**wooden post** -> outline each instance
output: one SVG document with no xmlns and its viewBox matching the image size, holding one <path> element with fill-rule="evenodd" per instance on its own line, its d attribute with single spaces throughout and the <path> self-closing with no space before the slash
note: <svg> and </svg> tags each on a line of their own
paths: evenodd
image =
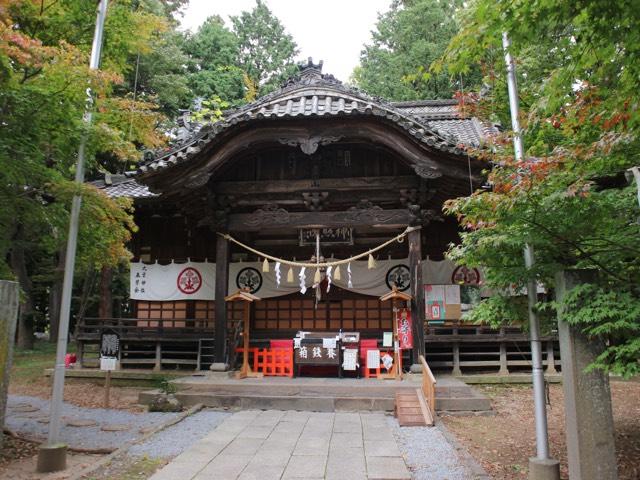
<svg viewBox="0 0 640 480">
<path fill-rule="evenodd" d="M 380 297 L 380 301 L 384 302 L 385 301 L 392 300 L 393 309 L 392 307 L 393 317 L 392 321 L 393 335 L 392 333 L 394 351 L 393 358 L 394 363 L 391 372 L 379 375 L 380 378 L 393 379 L 402 378 L 401 359 L 401 353 L 398 347 L 396 351 L 396 345 L 399 345 L 398 330 L 398 323 L 397 316 L 399 310 L 397 304 L 398 300 L 410 302 L 412 297 L 406 293 L 398 291 L 398 290 L 395 284 L 390 292 Z"/>
<path fill-rule="evenodd" d="M 500 366 L 499 375 L 508 375 L 509 373 L 508 367 L 507 348 L 505 341 L 501 341 L 499 345 L 499 352 Z"/>
<path fill-rule="evenodd" d="M 453 343 L 453 366 L 452 375 L 457 376 L 463 375 L 462 374 L 460 366 L 460 346 L 458 342 Z"/>
<path fill-rule="evenodd" d="M 155 357 L 155 363 L 154 368 L 153 370 L 158 372 L 160 371 L 162 367 L 161 348 L 161 342 L 156 342 Z"/>
<path fill-rule="evenodd" d="M 223 237 L 217 234 L 216 251 L 216 255 L 215 310 L 215 339 L 214 362 L 220 367 L 215 369 L 220 371 L 227 361 L 227 305 L 225 299 L 228 293 L 229 267 L 229 246 L 228 241 Z"/>
<path fill-rule="evenodd" d="M 411 288 L 412 294 L 411 309 L 413 324 L 413 339 L 414 345 L 412 357 L 413 364 L 421 370 L 420 355 L 425 356 L 425 350 L 424 333 L 425 311 L 424 286 L 423 287 L 422 275 L 421 228 L 408 232 L 409 254 L 409 267 L 411 274 Z"/>
<path fill-rule="evenodd" d="M 547 365 L 546 374 L 556 374 L 557 372 L 555 367 L 554 350 L 554 344 L 553 340 L 547 340 Z"/>
<path fill-rule="evenodd" d="M 249 377 L 263 377 L 262 373 L 253 372 L 249 364 L 250 331 L 250 306 L 252 302 L 260 300 L 260 298 L 251 294 L 246 288 L 224 298 L 224 302 L 240 301 L 244 302 L 243 317 L 243 360 L 241 370 L 237 373 L 236 378 L 241 379 Z"/>
<path fill-rule="evenodd" d="M 502 340 L 499 345 L 499 358 L 500 364 L 499 375 L 509 375 L 508 365 L 507 346 L 505 340 Z M 505 331 L 504 327 L 500 327 L 500 336 L 503 337 L 505 336 Z"/>
<path fill-rule="evenodd" d="M 104 408 L 109 408 L 110 396 L 111 371 L 112 370 L 107 370 L 106 373 L 105 377 L 104 396 Z"/>
<path fill-rule="evenodd" d="M 84 363 L 84 342 L 80 340 L 76 340 L 76 367 L 78 368 L 82 368 Z"/>
</svg>

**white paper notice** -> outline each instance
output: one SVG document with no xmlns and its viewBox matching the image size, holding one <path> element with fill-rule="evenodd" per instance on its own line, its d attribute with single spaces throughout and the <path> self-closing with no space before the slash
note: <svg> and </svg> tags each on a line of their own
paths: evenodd
<svg viewBox="0 0 640 480">
<path fill-rule="evenodd" d="M 393 338 L 393 332 L 383 332 L 383 346 L 386 347 L 390 347 L 392 346 Z"/>
<path fill-rule="evenodd" d="M 380 364 L 380 351 L 378 350 L 368 350 L 367 353 L 367 368 L 377 368 Z"/>
<path fill-rule="evenodd" d="M 445 297 L 445 285 L 429 285 L 426 291 L 426 301 L 444 301 Z"/>
<path fill-rule="evenodd" d="M 390 371 L 393 364 L 393 357 L 390 355 L 385 353 L 382 357 L 382 362 L 387 371 Z"/>
<path fill-rule="evenodd" d="M 461 303 L 460 286 L 458 285 L 446 285 L 445 288 L 445 304 L 452 305 L 458 305 Z"/>
<path fill-rule="evenodd" d="M 323 348 L 327 349 L 327 348 L 331 349 L 335 349 L 336 347 L 336 339 L 334 338 L 323 338 Z"/>
<path fill-rule="evenodd" d="M 357 355 L 358 349 L 345 349 L 343 352 L 343 362 L 342 366 L 343 370 L 347 370 L 352 371 L 356 370 L 357 366 Z"/>
<path fill-rule="evenodd" d="M 117 363 L 117 359 L 114 357 L 100 357 L 100 369 L 103 371 L 112 371 L 116 370 Z"/>
</svg>

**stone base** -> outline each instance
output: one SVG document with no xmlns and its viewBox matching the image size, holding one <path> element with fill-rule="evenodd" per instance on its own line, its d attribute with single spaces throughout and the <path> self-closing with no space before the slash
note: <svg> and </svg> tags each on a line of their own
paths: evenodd
<svg viewBox="0 0 640 480">
<path fill-rule="evenodd" d="M 413 373 L 422 373 L 422 365 L 420 364 L 412 364 L 410 368 L 410 372 Z"/>
<path fill-rule="evenodd" d="M 533 457 L 529 459 L 529 480 L 560 480 L 559 461 L 554 459 L 540 459 Z"/>
<path fill-rule="evenodd" d="M 45 473 L 58 471 L 66 469 L 66 460 L 67 444 L 56 444 L 54 445 L 41 445 L 38 454 L 36 471 L 40 473 Z"/>
<path fill-rule="evenodd" d="M 228 370 L 228 365 L 224 363 L 213 363 L 209 366 L 211 371 L 220 372 L 224 372 Z"/>
</svg>

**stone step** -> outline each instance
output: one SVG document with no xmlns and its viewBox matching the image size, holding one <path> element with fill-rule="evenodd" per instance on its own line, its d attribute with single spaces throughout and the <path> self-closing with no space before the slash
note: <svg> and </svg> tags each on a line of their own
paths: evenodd
<svg viewBox="0 0 640 480">
<path fill-rule="evenodd" d="M 201 403 L 208 407 L 223 408 L 242 408 L 326 411 L 355 410 L 393 411 L 397 393 L 402 400 L 406 394 L 415 396 L 417 387 L 421 384 L 419 376 L 409 376 L 402 380 L 317 378 L 307 377 L 292 378 L 284 377 L 269 377 L 238 380 L 225 373 L 214 373 L 203 375 L 183 377 L 171 382 L 177 389 L 176 395 L 186 406 Z M 490 401 L 471 387 L 452 377 L 443 377 L 441 385 L 436 384 L 436 410 L 459 411 L 475 411 L 490 410 Z M 140 403 L 147 404 L 161 392 L 154 390 L 140 393 Z"/>
<path fill-rule="evenodd" d="M 228 395 L 197 392 L 177 392 L 176 396 L 184 406 L 191 406 L 201 403 L 206 407 L 219 408 L 253 409 L 268 410 L 291 410 L 325 412 L 348 411 L 392 411 L 394 407 L 394 398 L 366 397 L 314 396 L 316 397 L 302 396 L 244 395 Z M 149 404 L 155 396 L 159 395 L 160 391 L 148 391 L 139 393 L 139 402 L 143 404 Z"/>
</svg>

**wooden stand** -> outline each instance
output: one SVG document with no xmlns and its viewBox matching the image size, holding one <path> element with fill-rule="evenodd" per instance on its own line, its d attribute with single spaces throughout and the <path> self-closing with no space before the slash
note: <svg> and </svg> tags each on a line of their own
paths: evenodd
<svg viewBox="0 0 640 480">
<path fill-rule="evenodd" d="M 378 378 L 387 379 L 401 379 L 402 375 L 400 351 L 399 347 L 397 348 L 398 343 L 397 305 L 398 301 L 410 302 L 412 299 L 411 295 L 398 291 L 395 284 L 390 292 L 380 297 L 379 301 L 386 301 L 391 300 L 393 304 L 393 365 L 392 370 L 388 373 L 380 374 Z"/>
<path fill-rule="evenodd" d="M 250 304 L 261 299 L 246 290 L 240 290 L 235 293 L 226 297 L 225 296 L 225 302 L 239 301 L 244 301 L 243 321 L 244 325 L 243 330 L 243 360 L 241 370 L 236 374 L 236 378 L 240 379 L 247 378 L 259 378 L 264 377 L 262 373 L 253 372 L 249 364 L 250 323 Z"/>
</svg>

